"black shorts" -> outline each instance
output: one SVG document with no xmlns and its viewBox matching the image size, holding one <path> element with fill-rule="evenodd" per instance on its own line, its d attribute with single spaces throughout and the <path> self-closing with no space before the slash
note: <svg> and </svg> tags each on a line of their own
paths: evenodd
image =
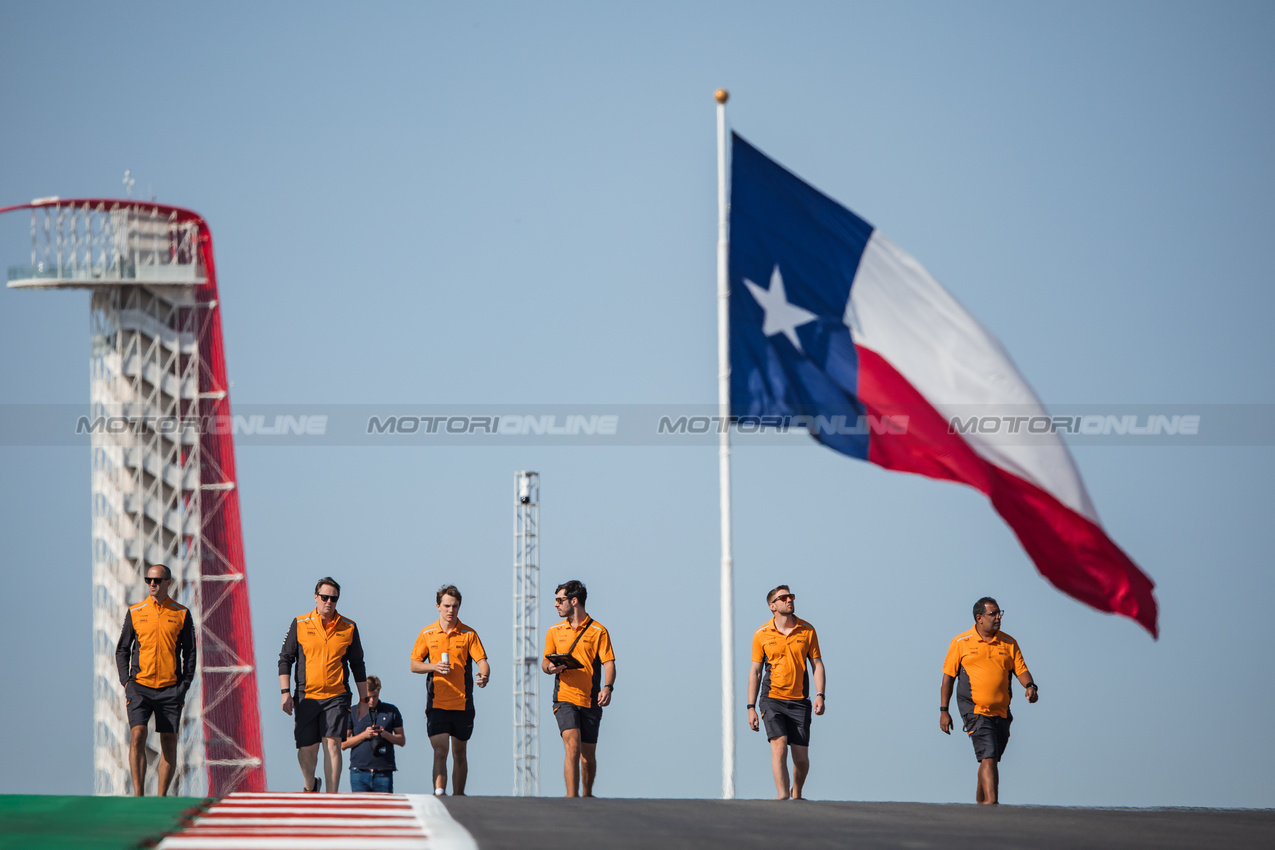
<svg viewBox="0 0 1275 850">
<path fill-rule="evenodd" d="M 1010 727 L 1012 716 L 1004 718 L 992 716 L 976 715 L 969 733 L 974 748 L 976 759 L 980 761 L 990 758 L 1000 760 L 1006 748 L 1010 735 Z"/>
<path fill-rule="evenodd" d="M 794 746 L 808 747 L 812 712 L 812 703 L 808 700 L 784 700 L 765 697 L 759 699 L 757 707 L 765 726 L 768 740 L 786 736 L 789 745 Z"/>
<path fill-rule="evenodd" d="M 131 681 L 125 687 L 127 710 L 130 727 L 147 726 L 152 713 L 155 717 L 155 730 L 160 733 L 174 733 L 178 731 L 185 698 L 185 692 L 180 683 L 161 689 L 150 688 Z"/>
<path fill-rule="evenodd" d="M 427 734 L 430 738 L 436 735 L 446 734 L 460 741 L 468 741 L 472 735 L 474 724 L 475 712 L 472 708 L 463 710 L 450 710 L 431 708 L 426 710 L 427 728 Z"/>
<path fill-rule="evenodd" d="M 580 742 L 588 744 L 597 744 L 603 711 L 601 707 L 586 708 L 567 702 L 559 701 L 553 703 L 553 710 L 561 733 L 571 729 L 580 729 Z"/>
<path fill-rule="evenodd" d="M 349 715 L 351 704 L 351 696 L 347 693 L 324 699 L 305 698 L 295 702 L 294 711 L 294 738 L 298 749 L 318 744 L 322 738 L 333 738 L 343 740 L 349 727 Z"/>
</svg>

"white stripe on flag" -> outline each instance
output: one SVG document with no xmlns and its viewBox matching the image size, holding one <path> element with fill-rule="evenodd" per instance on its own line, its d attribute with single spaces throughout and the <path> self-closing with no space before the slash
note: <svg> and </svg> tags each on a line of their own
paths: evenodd
<svg viewBox="0 0 1275 850">
<path fill-rule="evenodd" d="M 1047 416 L 1043 405 L 1001 345 L 922 265 L 878 231 L 873 232 L 859 262 L 844 317 L 855 343 L 875 352 L 891 364 L 949 423 L 954 416 Z M 1057 434 L 1033 435 L 1030 442 L 1004 429 L 987 435 L 976 430 L 962 437 L 984 459 L 1042 488 L 1070 508 L 1100 526 L 1098 516 L 1065 443 Z"/>
</svg>

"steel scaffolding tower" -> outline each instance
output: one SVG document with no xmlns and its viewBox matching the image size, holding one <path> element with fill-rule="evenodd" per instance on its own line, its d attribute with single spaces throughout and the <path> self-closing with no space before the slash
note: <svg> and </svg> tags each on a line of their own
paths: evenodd
<svg viewBox="0 0 1275 850">
<path fill-rule="evenodd" d="M 61 200 L 51 198 L 1 210 L 31 210 L 31 265 L 9 267 L 8 287 L 26 289 L 91 289 L 90 424 L 91 441 L 94 724 L 94 793 L 117 796 L 133 792 L 128 763 L 128 723 L 114 653 L 126 609 L 147 596 L 141 578 L 148 567 L 161 562 L 173 570 L 172 596 L 192 611 L 198 639 L 197 675 L 188 696 L 179 733 L 178 768 L 170 794 L 217 797 L 236 790 L 265 791 L 261 736 L 221 326 L 210 230 L 202 218 L 189 210 L 129 200 Z M 155 793 L 158 770 L 147 770 L 147 793 Z M 150 736 L 148 759 L 154 765 L 158 736 Z"/>
<path fill-rule="evenodd" d="M 538 734 L 538 685 L 540 673 L 540 655 L 538 639 L 539 530 L 539 473 L 532 471 L 520 471 L 515 474 L 514 539 L 513 717 L 514 796 L 538 796 L 539 739 Z"/>
</svg>

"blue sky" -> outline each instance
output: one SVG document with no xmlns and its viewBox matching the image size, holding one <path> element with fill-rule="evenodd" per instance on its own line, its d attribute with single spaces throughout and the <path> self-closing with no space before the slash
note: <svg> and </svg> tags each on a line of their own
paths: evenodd
<svg viewBox="0 0 1275 850">
<path fill-rule="evenodd" d="M 1002 342 L 1047 405 L 1215 405 L 1259 419 L 1275 399 L 1268 244 L 1274 221 L 1275 11 L 1266 3 L 1097 4 L 593 4 L 222 4 L 215 9 L 139 4 L 9 4 L 0 9 L 0 206 L 44 196 L 117 196 L 131 168 L 138 195 L 199 210 L 214 232 L 233 404 L 712 404 L 716 397 L 714 88 L 731 89 L 730 125 L 767 153 L 886 232 L 941 280 Z M 766 619 L 763 592 L 783 580 L 799 594 L 798 613 L 819 628 L 829 674 L 829 712 L 815 724 L 809 794 L 824 799 L 967 801 L 975 766 L 968 743 L 937 732 L 939 663 L 977 596 L 996 595 L 1043 691 L 1038 705 L 1021 707 L 1002 775 L 1006 803 L 1273 806 L 1270 663 L 1275 459 L 1268 425 L 1256 445 L 1076 446 L 1077 461 L 1108 532 L 1158 584 L 1162 639 L 1064 597 L 1037 575 L 1011 534 L 975 491 L 858 464 L 801 439 L 748 444 L 735 451 L 738 679 L 742 684 L 750 633 Z M 237 458 L 271 788 L 298 787 L 289 723 L 274 699 L 274 661 L 289 618 L 309 610 L 314 578 L 331 573 L 345 585 L 340 609 L 361 624 L 372 670 L 409 719 L 399 789 L 428 787 L 422 680 L 406 671 L 413 638 L 435 615 L 432 589 L 446 579 L 466 591 L 463 614 L 493 653 L 493 684 L 479 695 L 470 791 L 496 795 L 510 791 L 511 474 L 521 468 L 542 472 L 544 585 L 580 577 L 616 645 L 620 687 L 603 723 L 598 792 L 609 796 L 716 796 L 720 786 L 716 452 L 710 447 L 239 447 Z M 0 608 L 14 698 L 0 712 L 14 739 L 0 793 L 91 793 L 89 453 L 84 447 L 0 446 L 0 557 L 9 580 Z M 6 405 L 86 402 L 88 295 L 0 291 L 0 398 Z M 739 794 L 771 794 L 766 742 L 746 730 L 739 699 Z M 0 217 L 2 263 L 25 262 L 28 218 Z M 549 728 L 542 737 L 542 792 L 559 793 L 560 743 Z"/>
</svg>

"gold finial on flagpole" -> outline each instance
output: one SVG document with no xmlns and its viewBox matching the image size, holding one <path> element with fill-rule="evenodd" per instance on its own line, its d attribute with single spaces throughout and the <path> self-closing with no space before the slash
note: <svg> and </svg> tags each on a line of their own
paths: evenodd
<svg viewBox="0 0 1275 850">
<path fill-rule="evenodd" d="M 718 104 L 725 104 L 730 96 L 726 89 L 718 89 L 715 93 L 715 99 Z"/>
</svg>

